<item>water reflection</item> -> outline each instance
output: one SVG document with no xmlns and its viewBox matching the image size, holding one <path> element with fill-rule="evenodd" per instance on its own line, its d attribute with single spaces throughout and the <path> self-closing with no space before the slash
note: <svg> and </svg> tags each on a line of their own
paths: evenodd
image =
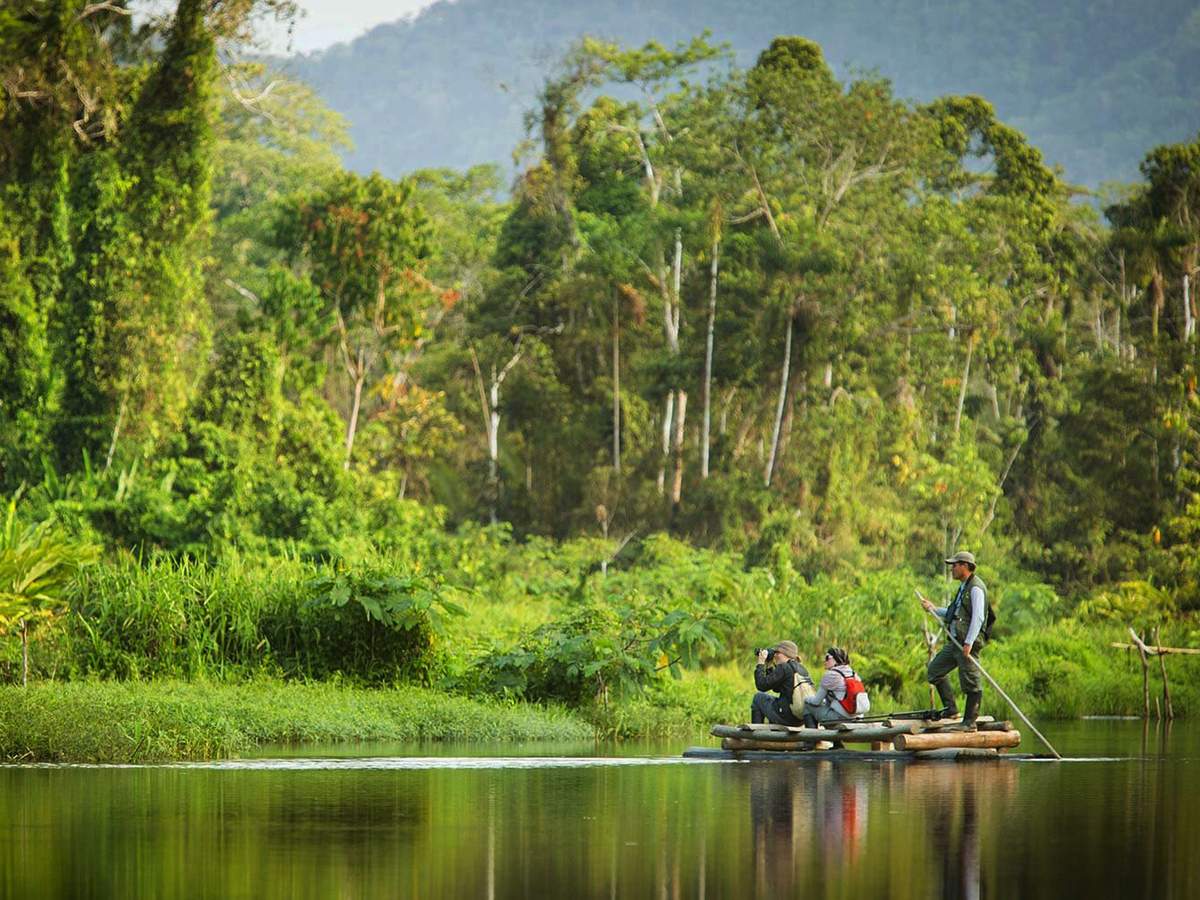
<svg viewBox="0 0 1200 900">
<path fill-rule="evenodd" d="M 1005 815 L 1006 801 L 1016 793 L 1020 769 L 1018 765 L 972 763 L 959 765 L 947 764 L 905 766 L 902 771 L 905 797 L 912 806 L 922 808 L 932 850 L 940 865 L 940 895 L 947 900 L 975 900 L 982 895 L 980 808 L 985 808 L 994 819 Z"/>
<path fill-rule="evenodd" d="M 858 766 L 837 766 L 827 763 L 797 765 L 763 762 L 747 766 L 749 816 L 753 837 L 755 895 L 795 895 L 828 867 L 851 866 L 858 860 L 866 837 L 869 809 L 869 780 L 877 774 Z"/>
<path fill-rule="evenodd" d="M 599 765 L 579 758 L 569 765 L 540 766 L 530 757 L 510 767 L 479 756 L 465 768 L 450 768 L 447 760 L 389 769 L 380 759 L 352 769 L 345 760 L 324 768 L 291 761 L 283 768 L 0 769 L 0 897 L 472 897 L 855 898 L 1122 896 L 1122 879 L 1131 871 L 1156 896 L 1200 896 L 1200 780 L 1195 763 L 1178 753 L 1198 744 L 1200 728 L 1177 723 L 1168 755 L 1102 764 L 984 764 L 674 763 Z M 1141 723 L 1097 723 L 1110 753 L 1119 734 L 1127 754 L 1141 747 Z"/>
</svg>

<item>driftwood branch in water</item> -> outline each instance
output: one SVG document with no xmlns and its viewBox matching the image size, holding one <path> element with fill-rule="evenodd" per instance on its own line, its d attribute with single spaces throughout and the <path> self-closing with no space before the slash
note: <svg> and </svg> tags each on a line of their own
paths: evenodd
<svg viewBox="0 0 1200 900">
<path fill-rule="evenodd" d="M 1167 655 L 1172 654 L 1195 655 L 1200 655 L 1200 649 L 1196 648 L 1180 648 L 1145 645 L 1143 642 L 1142 646 L 1148 655 Z M 1117 642 L 1111 642 L 1110 646 L 1114 648 L 1129 650 L 1138 649 L 1138 644 Z M 1141 643 L 1140 638 L 1137 643 Z"/>
</svg>

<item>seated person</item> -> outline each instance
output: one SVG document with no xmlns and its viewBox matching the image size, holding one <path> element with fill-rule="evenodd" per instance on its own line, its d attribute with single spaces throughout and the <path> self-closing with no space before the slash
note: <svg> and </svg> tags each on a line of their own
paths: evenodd
<svg viewBox="0 0 1200 900">
<path fill-rule="evenodd" d="M 814 695 L 804 700 L 803 721 L 807 727 L 815 727 L 822 723 L 843 721 L 855 718 L 855 713 L 847 710 L 843 703 L 847 694 L 847 679 L 854 679 L 861 691 L 861 683 L 851 667 L 848 653 L 843 648 L 829 647 L 825 655 L 824 660 L 825 672 Z"/>
<path fill-rule="evenodd" d="M 751 707 L 751 723 L 767 722 L 786 725 L 799 725 L 801 721 L 798 714 L 802 700 L 812 689 L 812 680 L 806 668 L 798 660 L 798 647 L 793 641 L 779 641 L 775 648 L 759 650 L 755 673 L 755 685 L 758 690 L 753 699 Z"/>
</svg>

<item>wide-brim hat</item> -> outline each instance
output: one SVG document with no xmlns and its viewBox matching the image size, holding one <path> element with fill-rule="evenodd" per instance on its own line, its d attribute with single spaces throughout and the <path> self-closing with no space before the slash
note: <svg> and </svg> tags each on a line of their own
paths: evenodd
<svg viewBox="0 0 1200 900">
<path fill-rule="evenodd" d="M 777 643 L 772 651 L 782 653 L 790 659 L 797 659 L 799 655 L 798 646 L 793 642 L 789 640 L 784 640 Z"/>
<path fill-rule="evenodd" d="M 960 562 L 965 563 L 973 567 L 977 564 L 973 553 L 966 551 L 960 551 L 949 558 L 945 559 L 945 564 L 950 565 Z"/>
</svg>

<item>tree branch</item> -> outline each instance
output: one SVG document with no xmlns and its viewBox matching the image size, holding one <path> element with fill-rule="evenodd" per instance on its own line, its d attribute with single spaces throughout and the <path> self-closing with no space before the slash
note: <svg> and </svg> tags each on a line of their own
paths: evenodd
<svg viewBox="0 0 1200 900">
<path fill-rule="evenodd" d="M 84 8 L 82 12 L 77 16 L 77 21 L 81 21 L 99 12 L 106 11 L 127 17 L 132 15 L 132 11 L 115 5 L 109 0 L 104 0 L 104 2 L 93 3 Z"/>
</svg>

